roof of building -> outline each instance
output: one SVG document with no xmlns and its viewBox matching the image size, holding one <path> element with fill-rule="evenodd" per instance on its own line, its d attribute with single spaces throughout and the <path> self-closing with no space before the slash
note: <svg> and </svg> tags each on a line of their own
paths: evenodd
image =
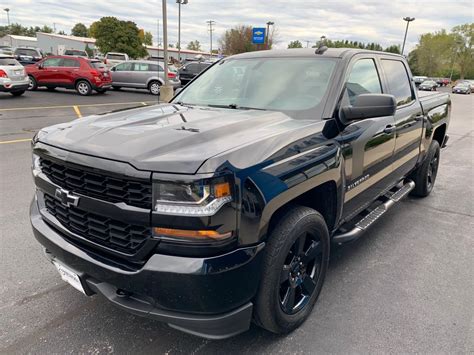
<svg viewBox="0 0 474 355">
<path fill-rule="evenodd" d="M 63 35 L 51 33 L 38 32 L 37 35 L 41 35 L 48 36 L 52 37 L 65 39 L 75 41 L 86 43 L 95 43 L 96 41 L 94 38 L 82 37 L 66 35 Z"/>
<path fill-rule="evenodd" d="M 7 35 L 4 37 L 11 37 L 11 38 L 16 40 L 31 41 L 37 41 L 37 38 L 33 37 L 24 36 L 16 35 Z"/>
<path fill-rule="evenodd" d="M 209 52 L 199 51 L 185 49 L 181 49 L 181 53 L 185 54 L 204 55 L 209 55 Z M 146 47 L 147 49 L 163 51 L 165 49 L 162 47 L 152 46 L 148 46 L 148 44 Z M 176 48 L 168 48 L 169 53 L 170 52 L 177 53 L 180 51 Z M 213 56 L 217 56 L 217 54 L 213 53 Z"/>
</svg>

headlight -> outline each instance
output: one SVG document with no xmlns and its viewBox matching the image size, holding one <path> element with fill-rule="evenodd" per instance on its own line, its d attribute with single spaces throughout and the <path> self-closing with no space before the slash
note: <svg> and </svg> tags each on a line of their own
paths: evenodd
<svg viewBox="0 0 474 355">
<path fill-rule="evenodd" d="M 221 177 L 221 178 L 179 183 L 159 181 L 154 183 L 153 188 L 153 192 L 154 210 L 160 214 L 182 216 L 193 216 L 200 217 L 213 215 L 224 205 L 232 201 L 232 191 L 229 179 Z"/>
<path fill-rule="evenodd" d="M 34 154 L 32 154 L 32 173 L 35 178 L 41 171 L 40 161 L 40 157 L 38 155 Z"/>
</svg>

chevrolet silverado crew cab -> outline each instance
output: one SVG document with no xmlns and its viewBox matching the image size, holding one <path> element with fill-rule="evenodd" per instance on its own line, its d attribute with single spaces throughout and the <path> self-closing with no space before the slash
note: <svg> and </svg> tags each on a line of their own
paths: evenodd
<svg viewBox="0 0 474 355">
<path fill-rule="evenodd" d="M 320 293 L 327 272 L 330 246 L 354 241 L 391 207 L 409 193 L 422 197 L 429 195 L 434 186 L 442 147 L 446 144 L 451 103 L 447 93 L 418 93 L 406 61 L 399 55 L 355 49 L 301 49 L 262 51 L 228 57 L 210 66 L 174 97 L 170 103 L 93 116 L 41 129 L 33 139 L 32 169 L 37 191 L 31 205 L 31 221 L 35 237 L 64 280 L 87 295 L 100 294 L 119 307 L 134 314 L 156 319 L 182 331 L 209 338 L 225 338 L 247 330 L 251 321 L 274 333 L 286 333 L 298 327 L 309 315 Z"/>
</svg>

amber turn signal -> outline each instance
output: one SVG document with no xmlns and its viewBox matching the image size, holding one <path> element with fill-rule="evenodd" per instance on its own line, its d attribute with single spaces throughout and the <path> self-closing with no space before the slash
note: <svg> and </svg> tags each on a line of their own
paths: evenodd
<svg viewBox="0 0 474 355">
<path fill-rule="evenodd" d="M 219 198 L 229 196 L 231 195 L 230 186 L 229 182 L 224 182 L 222 183 L 218 183 L 214 185 L 214 197 Z"/>
<path fill-rule="evenodd" d="M 212 230 L 186 230 L 166 228 L 156 227 L 155 226 L 154 231 L 155 235 L 160 235 L 174 237 L 185 238 L 204 239 L 208 238 L 210 239 L 214 239 L 218 240 L 228 238 L 233 234 L 230 232 L 226 232 L 228 233 L 221 234 L 216 231 Z"/>
</svg>

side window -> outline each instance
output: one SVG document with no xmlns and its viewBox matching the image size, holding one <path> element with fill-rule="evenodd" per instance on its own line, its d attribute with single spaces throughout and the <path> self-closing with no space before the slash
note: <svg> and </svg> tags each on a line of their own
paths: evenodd
<svg viewBox="0 0 474 355">
<path fill-rule="evenodd" d="M 163 70 L 159 70 L 159 66 L 156 64 L 149 64 L 149 71 L 154 72 L 162 71 Z"/>
<path fill-rule="evenodd" d="M 200 72 L 199 68 L 199 64 L 189 64 L 186 66 L 186 70 L 191 73 L 196 74 L 198 74 Z"/>
<path fill-rule="evenodd" d="M 148 71 L 149 69 L 149 65 L 145 63 L 134 63 L 134 71 Z"/>
<path fill-rule="evenodd" d="M 72 59 L 63 59 L 62 65 L 60 66 L 65 67 L 80 67 L 80 64 L 78 60 Z"/>
<path fill-rule="evenodd" d="M 407 71 L 402 61 L 396 60 L 382 60 L 382 66 L 386 76 L 389 85 L 390 93 L 395 96 L 397 102 L 397 106 L 400 106 L 409 103 L 414 99 Z"/>
<path fill-rule="evenodd" d="M 132 63 L 125 62 L 127 63 L 122 63 L 116 66 L 115 69 L 117 71 L 131 71 L 132 67 Z"/>
<path fill-rule="evenodd" d="M 378 73 L 373 59 L 360 59 L 353 66 L 350 74 L 346 84 L 346 93 L 351 104 L 353 104 L 356 96 L 361 94 L 372 93 L 382 93 L 381 85 Z"/>
<path fill-rule="evenodd" d="M 44 68 L 51 67 L 57 67 L 61 66 L 62 58 L 49 58 L 51 59 L 47 59 L 43 62 L 43 66 Z"/>
</svg>

